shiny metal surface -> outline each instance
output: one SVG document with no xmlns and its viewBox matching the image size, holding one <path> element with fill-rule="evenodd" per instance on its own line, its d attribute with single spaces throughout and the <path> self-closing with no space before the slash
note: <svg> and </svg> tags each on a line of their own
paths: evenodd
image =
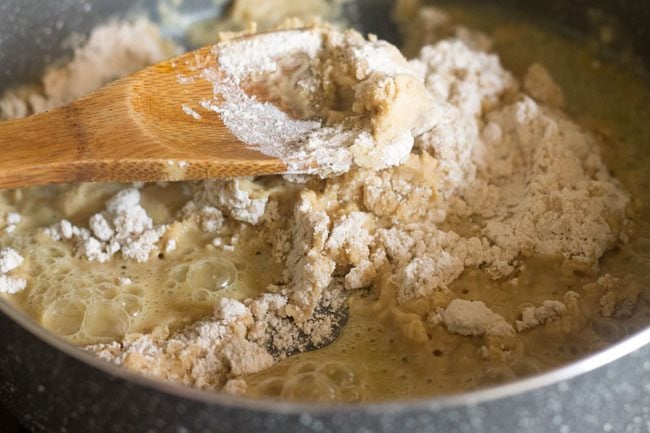
<svg viewBox="0 0 650 433">
<path fill-rule="evenodd" d="M 373 432 L 424 431 L 457 432 L 650 432 L 650 328 L 605 350 L 566 367 L 527 379 L 487 389 L 445 397 L 378 404 L 348 405 L 320 405 L 250 400 L 190 389 L 143 377 L 109 364 L 66 344 L 0 300 L 0 399 L 32 430 L 46 432 L 227 432 Z M 37 77 L 48 60 L 66 53 L 57 47 L 73 32 L 86 32 L 99 22 L 112 16 L 136 9 L 147 10 L 156 17 L 155 3 L 145 0 L 78 1 L 72 0 L 3 0 L 0 4 L 0 89 Z M 351 7 L 350 16 L 362 29 L 383 35 L 390 27 L 378 22 L 378 16 L 386 16 L 388 2 L 364 0 Z M 563 24 L 576 22 L 574 29 L 589 29 L 578 20 L 594 2 L 554 2 L 531 2 L 527 8 L 539 8 Z M 631 36 L 641 45 L 647 39 L 650 15 L 643 3 L 601 2 L 628 23 L 645 22 L 643 29 L 631 29 Z M 214 2 L 209 0 L 185 0 L 182 7 L 197 11 Z M 363 10 L 372 10 L 374 15 L 364 14 Z"/>
</svg>

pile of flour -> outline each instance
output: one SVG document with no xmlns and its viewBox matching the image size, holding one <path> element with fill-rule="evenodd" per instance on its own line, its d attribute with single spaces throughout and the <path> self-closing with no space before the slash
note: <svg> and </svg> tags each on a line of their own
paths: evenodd
<svg viewBox="0 0 650 433">
<path fill-rule="evenodd" d="M 474 50 L 455 38 L 422 48 L 420 57 L 409 64 L 427 89 L 434 126 L 415 138 L 415 150 L 403 165 L 380 171 L 359 168 L 315 186 L 310 181 L 299 187 L 295 204 L 278 198 L 270 192 L 265 196 L 265 213 L 256 223 L 261 236 L 267 236 L 274 247 L 276 259 L 286 266 L 282 281 L 267 288 L 261 298 L 249 300 L 237 307 L 248 320 L 240 322 L 242 343 L 258 363 L 244 373 L 256 372 L 268 366 L 269 334 L 286 341 L 309 329 L 323 299 L 331 299 L 333 288 L 349 290 L 371 287 L 378 295 L 380 308 L 400 311 L 416 301 L 443 293 L 447 299 L 455 295 L 448 288 L 467 268 L 482 268 L 492 279 L 511 279 L 512 286 L 517 287 L 522 256 L 539 254 L 560 257 L 575 266 L 595 266 L 604 252 L 626 239 L 628 195 L 606 169 L 599 155 L 597 139 L 566 117 L 559 108 L 563 97 L 543 65 L 533 65 L 524 80 L 524 87 L 500 65 L 497 56 Z M 411 321 L 404 333 L 417 334 L 413 329 L 444 326 L 448 332 L 465 335 L 507 338 L 562 317 L 578 299 L 572 291 L 563 298 L 520 310 L 521 319 L 512 324 L 483 303 L 457 299 L 423 314 L 419 325 Z M 190 368 L 182 379 L 198 385 L 204 377 L 221 377 L 217 388 L 240 376 L 228 357 L 231 334 L 225 333 L 201 348 L 197 359 L 212 360 L 211 376 L 206 376 L 203 361 L 199 376 Z M 139 359 L 139 346 L 133 342 L 99 350 L 103 357 L 128 364 L 132 355 Z M 174 359 L 166 339 L 147 360 L 145 371 L 161 359 Z M 200 326 L 225 326 L 222 312 Z M 170 342 L 196 332 L 194 326 L 173 335 Z M 199 197 L 209 197 L 210 182 L 198 187 Z M 273 327 L 273 320 L 283 320 L 292 327 Z M 246 383 L 225 387 L 242 393 Z M 296 347 L 286 343 L 274 347 L 292 351 Z M 172 371 L 189 360 L 175 362 Z"/>
<path fill-rule="evenodd" d="M 90 261 L 107 262 L 115 254 L 120 252 L 124 258 L 135 260 L 139 262 L 147 262 L 153 250 L 158 250 L 158 243 L 167 230 L 167 225 L 154 226 L 152 220 L 140 203 L 140 191 L 135 187 L 122 190 L 107 202 L 105 210 L 90 217 L 88 225 L 89 229 L 77 227 L 65 219 L 44 229 L 45 234 L 50 236 L 54 241 L 65 240 L 73 240 L 76 245 L 77 252 Z"/>
<path fill-rule="evenodd" d="M 103 358 L 159 377 L 204 388 L 246 391 L 239 377 L 265 369 L 286 355 L 323 343 L 336 327 L 334 316 L 344 305 L 345 291 L 369 288 L 378 299 L 378 310 L 401 311 L 425 298 L 436 301 L 403 331 L 426 340 L 426 327 L 444 327 L 449 333 L 510 337 L 560 317 L 576 299 L 572 294 L 521 311 L 521 320 L 511 324 L 484 304 L 456 299 L 449 287 L 466 269 L 479 269 L 495 280 L 509 279 L 514 288 L 525 269 L 521 257 L 538 254 L 559 257 L 577 267 L 594 267 L 605 251 L 626 240 L 628 194 L 608 172 L 599 155 L 598 140 L 561 112 L 564 96 L 543 65 L 533 65 L 521 83 L 501 66 L 497 56 L 481 50 L 489 43 L 467 43 L 468 34 L 424 46 L 415 60 L 398 62 L 398 73 L 384 59 L 396 50 L 385 43 L 361 40 L 355 35 L 336 36 L 331 49 L 322 51 L 323 36 L 289 31 L 281 42 L 272 38 L 261 46 L 283 42 L 277 53 L 291 46 L 316 62 L 317 85 L 322 86 L 328 58 L 357 52 L 356 65 L 365 62 L 367 69 L 344 86 L 351 70 L 345 70 L 337 89 L 353 89 L 354 103 L 370 98 L 371 104 L 361 104 L 358 112 L 366 132 L 382 127 L 377 113 L 390 113 L 390 131 L 408 131 L 411 142 L 394 164 L 371 152 L 345 157 L 344 175 L 322 180 L 315 176 L 298 185 L 282 179 L 238 179 L 194 184 L 194 197 L 177 219 L 195 219 L 204 231 L 215 234 L 215 243 L 224 246 L 223 227 L 234 222 L 255 227 L 284 268 L 281 280 L 263 289 L 260 296 L 245 300 L 223 299 L 215 307 L 214 315 L 171 334 L 165 327 L 147 334 L 129 336 L 123 341 L 88 347 Z M 75 237 L 87 259 L 107 260 L 120 249 L 127 258 L 130 244 L 153 229 L 155 236 L 131 257 L 146 260 L 152 251 L 162 250 L 161 234 L 138 209 L 137 190 L 125 189 L 83 228 L 57 226 L 49 229 L 53 237 Z M 236 85 L 251 58 L 273 72 L 279 66 L 255 45 L 220 45 L 223 66 Z M 220 89 L 216 92 L 233 99 L 219 109 L 236 136 L 248 133 L 239 127 L 253 128 L 257 113 L 237 89 Z M 295 120 L 275 115 L 264 117 L 271 108 L 262 104 L 261 118 L 298 137 L 323 130 L 334 137 L 343 131 L 322 123 L 299 120 L 308 129 L 295 129 Z M 108 76 L 80 53 L 69 68 L 60 69 L 58 89 L 73 86 L 76 68 L 96 77 L 98 84 Z M 385 105 L 381 97 L 395 95 L 394 81 L 403 74 L 419 92 L 416 111 L 410 111 L 408 101 Z M 25 114 L 42 106 L 11 94 L 1 104 L 4 117 Z M 141 35 L 152 35 L 148 26 L 136 24 L 113 24 L 132 37 L 119 47 L 142 47 Z M 132 63 L 135 70 L 162 53 L 161 41 L 157 41 Z M 121 222 L 134 211 L 141 224 L 125 238 Z M 330 105 L 326 108 L 335 121 L 343 125 L 349 113 L 338 119 Z M 348 163 L 359 155 L 370 159 L 360 165 Z M 98 248 L 83 246 L 91 238 L 97 240 Z M 239 248 L 233 235 L 227 243 L 228 248 Z M 293 83 L 298 89 L 311 81 Z M 70 90 L 67 99 L 79 95 Z M 607 303 L 604 312 L 615 309 Z M 51 104 L 63 101 L 53 97 Z"/>
</svg>

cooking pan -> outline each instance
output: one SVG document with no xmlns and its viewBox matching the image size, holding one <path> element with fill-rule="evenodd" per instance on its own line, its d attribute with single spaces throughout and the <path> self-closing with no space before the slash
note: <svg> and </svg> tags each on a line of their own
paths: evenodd
<svg viewBox="0 0 650 433">
<path fill-rule="evenodd" d="M 202 432 L 365 432 L 554 432 L 565 433 L 626 432 L 635 433 L 650 432 L 650 329 L 646 329 L 607 349 L 565 367 L 530 378 L 477 391 L 426 399 L 371 404 L 341 405 L 305 404 L 245 399 L 187 388 L 147 378 L 109 364 L 67 344 L 4 302 L 0 300 L 0 401 L 34 432 L 162 432 L 179 433 Z M 157 5 L 154 1 L 110 0 L 1 0 L 0 5 L 0 93 L 14 84 L 36 80 L 48 63 L 66 54 L 64 41 L 75 32 L 83 34 L 107 19 L 141 10 L 157 18 Z M 538 1 L 494 0 L 500 7 L 517 9 L 521 20 L 534 19 L 560 31 L 578 34 L 592 31 L 594 9 L 616 20 L 619 29 L 629 41 L 641 65 L 650 61 L 650 3 L 642 1 L 568 1 L 552 0 Z M 358 0 L 346 4 L 346 14 L 358 29 L 395 41 L 398 36 L 388 21 L 389 1 Z M 180 6 L 185 14 L 203 18 L 220 12 L 227 3 L 213 0 L 185 0 Z"/>
</svg>

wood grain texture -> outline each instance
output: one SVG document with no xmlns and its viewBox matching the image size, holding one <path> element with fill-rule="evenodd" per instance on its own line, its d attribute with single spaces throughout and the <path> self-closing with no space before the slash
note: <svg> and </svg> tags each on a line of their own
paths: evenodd
<svg viewBox="0 0 650 433">
<path fill-rule="evenodd" d="M 42 184 L 87 181 L 145 181 L 186 180 L 280 173 L 286 172 L 286 163 L 250 149 L 231 134 L 216 112 L 202 108 L 198 102 L 213 99 L 213 84 L 205 79 L 198 77 L 197 68 L 206 65 L 216 66 L 217 61 L 211 47 L 206 47 L 145 69 L 123 79 L 114 82 L 89 95 L 63 107 L 25 118 L 0 123 L 0 188 L 15 188 Z M 182 110 L 185 103 L 201 115 L 201 119 L 196 119 Z M 179 76 L 196 78 L 187 83 L 179 81 Z"/>
</svg>

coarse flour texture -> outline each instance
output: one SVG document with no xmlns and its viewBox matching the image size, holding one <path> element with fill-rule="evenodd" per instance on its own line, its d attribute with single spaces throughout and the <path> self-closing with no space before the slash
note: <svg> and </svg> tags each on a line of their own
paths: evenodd
<svg viewBox="0 0 650 433">
<path fill-rule="evenodd" d="M 22 256 L 15 250 L 7 247 L 0 250 L 0 293 L 14 294 L 23 290 L 24 290 L 27 284 L 26 280 L 23 278 L 8 276 L 7 274 L 20 266 L 24 260 Z"/>
<path fill-rule="evenodd" d="M 96 348 L 103 357 L 176 380 L 204 387 L 220 387 L 233 378 L 268 367 L 274 362 L 270 352 L 297 350 L 288 339 L 313 328 L 314 313 L 325 298 L 328 303 L 342 291 L 374 286 L 379 291 L 381 309 L 398 311 L 406 305 L 428 297 L 442 302 L 421 323 L 421 329 L 408 327 L 409 338 L 426 338 L 426 327 L 443 326 L 453 334 L 507 338 L 558 317 L 567 311 L 563 298 L 522 310 L 521 320 L 511 324 L 480 301 L 450 300 L 449 285 L 468 268 L 482 268 L 494 279 L 512 278 L 514 285 L 522 267 L 518 259 L 523 255 L 538 254 L 562 257 L 578 266 L 593 266 L 603 253 L 625 239 L 626 207 L 630 198 L 608 173 L 599 156 L 597 140 L 560 112 L 562 95 L 542 65 L 533 65 L 524 80 L 525 88 L 501 66 L 495 55 L 473 50 L 459 40 L 454 39 L 423 47 L 419 57 L 406 66 L 426 90 L 431 127 L 415 138 L 415 149 L 404 164 L 379 171 L 356 167 L 341 176 L 324 181 L 311 180 L 302 185 L 278 185 L 295 190 L 295 203 L 288 207 L 287 199 L 276 199 L 271 189 L 256 185 L 242 189 L 242 181 L 232 181 L 227 186 L 241 195 L 256 190 L 258 204 L 254 213 L 235 214 L 241 207 L 216 202 L 226 195 L 211 193 L 214 187 L 223 188 L 222 182 L 204 182 L 193 204 L 208 213 L 211 206 L 269 232 L 277 257 L 286 267 L 281 283 L 272 286 L 259 298 L 241 302 L 225 300 L 216 307 L 215 316 L 165 339 L 166 335 L 144 335 L 107 347 Z M 395 116 L 408 118 L 408 106 L 393 108 L 407 111 Z M 225 387 L 241 392 L 242 383 Z"/>
<path fill-rule="evenodd" d="M 606 251 L 626 240 L 628 195 L 605 167 L 598 152 L 598 139 L 562 113 L 564 96 L 542 64 L 534 64 L 520 81 L 503 68 L 496 55 L 480 50 L 486 46 L 452 38 L 422 47 L 417 57 L 407 62 L 395 48 L 380 41 L 367 41 L 355 33 L 339 33 L 318 28 L 307 32 L 293 30 L 255 42 L 231 42 L 218 46 L 222 66 L 232 81 L 214 91 L 227 101 L 217 109 L 235 135 L 273 154 L 277 142 L 297 146 L 316 158 L 334 142 L 336 152 L 329 154 L 328 171 L 298 179 L 268 178 L 202 182 L 188 185 L 193 197 L 176 216 L 178 222 L 191 220 L 214 237 L 213 245 L 222 249 L 237 249 L 240 228 L 253 226 L 283 269 L 277 280 L 247 300 L 220 299 L 212 316 L 178 330 L 163 326 L 116 341 L 87 347 L 104 359 L 179 383 L 237 393 L 246 393 L 245 375 L 263 370 L 289 355 L 322 344 L 337 327 L 335 317 L 351 291 L 370 288 L 379 318 L 393 323 L 411 341 L 427 341 L 430 329 L 486 339 L 486 352 L 497 349 L 521 333 L 575 311 L 579 297 L 574 293 L 522 308 L 516 321 L 508 321 L 483 302 L 460 299 L 449 286 L 467 270 L 478 270 L 494 280 L 508 280 L 514 288 L 526 272 L 525 257 L 552 256 L 575 268 L 592 268 Z M 81 228 L 64 220 L 44 230 L 53 238 L 73 242 L 82 258 L 104 262 L 119 252 L 124 258 L 145 262 L 154 254 L 176 246 L 177 230 L 169 225 L 154 225 L 141 204 L 137 186 L 123 189 Z M 269 74 L 285 68 L 296 71 L 290 82 L 274 82 L 296 119 L 266 102 L 252 101 L 238 88 L 251 61 Z M 616 281 L 604 277 L 593 284 L 608 291 L 601 301 L 603 315 L 624 311 L 629 297 L 616 295 Z M 98 76 L 92 58 L 87 66 L 81 49 L 56 88 L 73 88 L 76 68 L 103 82 L 107 71 Z M 2 104 L 4 117 L 14 117 L 47 106 L 12 94 Z M 272 46 L 279 56 L 291 49 L 290 64 L 281 65 L 262 48 Z M 154 43 L 141 60 L 148 63 L 160 58 L 160 44 Z M 121 33 L 141 34 L 136 24 L 119 24 Z M 74 91 L 51 98 L 52 105 L 79 95 Z M 10 262 L 16 251 L 1 251 Z M 133 47 L 143 47 L 134 36 Z"/>
</svg>

